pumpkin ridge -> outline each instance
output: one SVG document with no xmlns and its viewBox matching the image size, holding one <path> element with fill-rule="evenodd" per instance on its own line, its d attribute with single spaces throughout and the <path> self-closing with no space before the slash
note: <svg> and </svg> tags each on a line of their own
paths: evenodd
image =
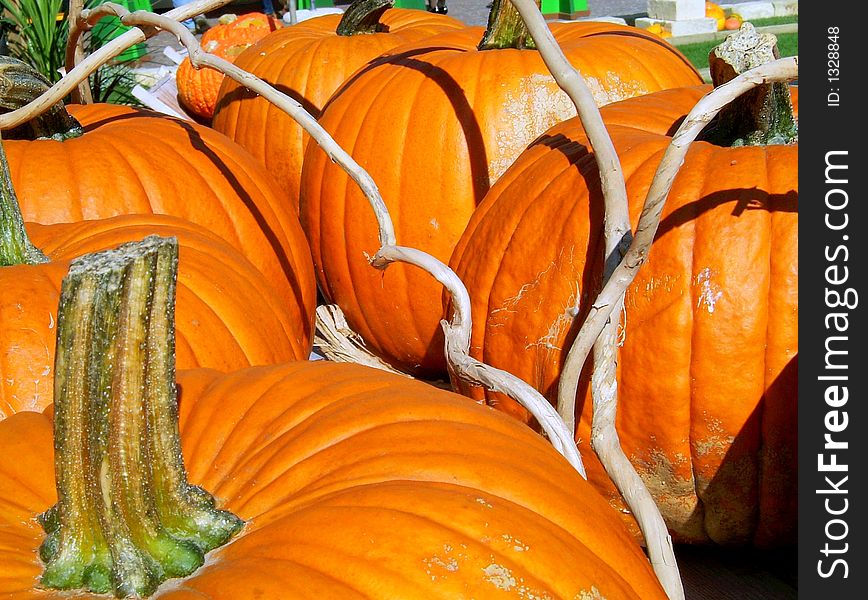
<svg viewBox="0 0 868 600">
<path fill-rule="evenodd" d="M 472 532 L 465 531 L 451 524 L 439 522 L 430 516 L 417 512 L 392 506 L 372 508 L 365 504 L 330 504 L 328 508 L 353 509 L 363 512 L 365 508 L 370 508 L 372 512 L 386 512 L 398 514 L 408 520 L 431 525 L 435 529 L 446 532 L 450 541 L 449 546 L 459 547 L 463 550 L 475 545 L 479 550 L 475 553 L 488 553 L 491 563 L 500 566 L 509 573 L 519 570 L 515 558 L 511 558 L 504 552 L 492 547 L 484 541 L 475 537 Z M 525 590 L 530 598 L 535 597 L 530 594 L 542 592 L 541 599 L 556 593 L 538 576 L 534 576 L 531 582 L 526 575 L 522 577 L 520 589 Z M 445 490 L 459 496 L 472 495 L 472 489 L 456 485 L 457 490 Z M 356 491 L 356 487 L 336 494 L 325 500 L 337 500 Z M 504 501 L 514 510 L 519 509 L 524 512 L 527 508 L 508 501 Z M 404 483 L 399 480 L 389 483 L 393 485 Z M 399 571 L 391 570 L 391 572 L 401 575 Z M 558 525 L 548 521 L 553 527 Z M 450 486 L 450 484 L 440 484 L 444 486 Z M 592 554 L 589 548 L 587 553 Z M 467 489 L 465 493 L 460 492 Z M 558 529 L 559 533 L 563 530 Z"/>
<path fill-rule="evenodd" d="M 256 398 L 247 404 L 237 419 L 232 422 L 232 427 L 225 431 L 222 437 L 222 443 L 215 454 L 210 455 L 209 464 L 217 463 L 221 456 L 223 450 L 227 445 L 232 436 L 237 434 L 238 427 L 243 423 L 246 416 L 255 409 L 257 404 L 273 390 L 277 388 L 282 382 L 278 379 L 269 382 L 262 391 L 257 394 Z M 234 456 L 235 462 L 230 463 L 231 468 L 226 469 L 226 473 L 231 473 L 240 468 L 249 457 L 237 452 Z M 235 496 L 227 497 L 222 485 L 226 481 L 222 478 L 216 483 L 211 483 L 210 486 L 218 496 L 225 497 L 228 502 L 233 500 Z M 188 442 L 185 445 L 185 455 L 188 451 L 192 455 L 197 455 L 202 445 Z M 193 410 L 200 409 L 204 403 L 197 402 Z M 215 405 L 214 410 L 209 412 L 219 411 L 219 407 Z M 200 442 L 204 439 L 200 436 L 195 439 Z M 182 432 L 187 432 L 183 427 L 182 421 Z M 268 367 L 260 367 L 256 369 L 265 369 Z M 205 389 L 211 390 L 211 386 Z M 209 414 L 208 420 L 212 419 Z"/>
<path fill-rule="evenodd" d="M 409 483 L 419 487 L 420 481 L 398 479 L 383 481 L 336 491 L 311 503 L 286 510 L 291 514 L 310 509 L 317 509 L 324 503 L 330 508 L 351 509 L 370 508 L 375 511 L 386 511 L 409 518 L 420 523 L 429 523 L 437 529 L 441 529 L 482 548 L 483 552 L 475 553 L 489 555 L 491 564 L 515 566 L 515 560 L 485 541 L 474 536 L 473 522 L 466 523 L 462 529 L 451 523 L 434 520 L 437 510 L 428 513 L 411 510 L 414 505 L 406 503 L 395 506 L 371 506 L 370 502 L 360 502 L 353 497 L 359 494 L 374 493 L 385 488 L 404 490 Z M 446 495 L 462 498 L 476 498 L 477 502 L 494 503 L 510 514 L 535 512 L 531 508 L 506 497 L 496 495 L 488 491 L 481 494 L 469 487 L 444 481 L 425 481 L 420 484 L 430 490 L 434 497 Z M 598 563 L 597 571 L 601 570 L 617 580 L 620 588 L 637 593 L 625 575 L 613 567 L 589 544 L 582 542 L 580 548 L 586 551 L 588 560 Z M 556 543 L 576 535 L 537 512 L 536 516 L 542 516 L 550 527 L 548 541 Z M 501 540 L 519 543 L 526 541 L 507 533 L 492 533 L 491 541 Z M 520 589 L 527 593 L 548 587 L 543 582 L 536 586 L 524 585 L 528 582 L 523 578 Z M 278 527 L 287 515 L 282 515 L 264 527 Z M 449 538 L 448 546 L 467 548 L 460 541 Z M 543 574 L 531 573 L 539 582 L 547 578 Z M 504 540 L 503 535 L 509 536 L 510 540 Z M 548 591 L 559 597 L 553 589 Z M 349 497 L 350 502 L 341 502 Z M 526 549 L 532 552 L 535 546 Z M 502 559 L 495 561 L 495 555 Z"/>
<path fill-rule="evenodd" d="M 691 492 L 688 501 L 695 501 L 695 508 L 686 522 L 695 522 L 701 527 L 700 536 L 708 537 L 706 522 L 707 516 L 705 506 L 705 501 L 699 491 L 699 482 L 696 475 L 695 450 L 698 441 L 692 419 L 687 433 L 687 447 L 691 470 L 691 480 L 683 483 L 690 486 Z M 691 280 L 687 285 L 690 296 L 690 304 L 691 310 L 686 313 L 690 315 L 690 338 L 688 362 L 691 383 L 696 380 L 695 348 L 699 347 L 697 339 L 697 314 L 702 304 L 697 302 L 696 287 Z M 687 226 L 688 222 L 691 232 L 687 236 L 691 243 L 690 262 L 689 268 L 686 272 L 689 277 L 693 278 L 693 274 L 697 272 L 696 242 L 698 221 L 701 215 L 697 201 L 693 201 L 689 204 L 691 208 L 690 216 L 681 227 Z M 689 414 L 694 414 L 694 404 L 692 384 L 690 389 L 686 390 L 687 410 Z M 698 152 L 699 146 L 695 146 L 692 159 L 696 160 L 698 156 L 704 159 L 700 166 L 705 169 L 709 162 L 707 152 Z M 688 195 L 692 198 L 699 199 L 707 196 L 704 189 Z M 703 181 L 703 185 L 707 190 L 708 183 Z M 676 479 L 676 474 L 671 473 L 671 478 Z"/>
<path fill-rule="evenodd" d="M 235 437 L 244 435 L 235 425 L 222 436 L 222 443 L 216 454 L 210 456 L 209 463 L 221 463 L 225 450 L 235 460 L 226 462 L 226 466 L 221 465 L 221 471 L 231 472 L 254 469 L 260 473 L 261 465 L 257 467 L 257 461 L 267 466 L 271 457 L 280 452 L 283 445 L 293 442 L 283 438 L 290 433 L 302 434 L 300 429 L 311 427 L 310 420 L 319 416 L 321 412 L 337 410 L 332 402 L 322 405 L 315 405 L 315 409 L 299 415 L 299 408 L 308 401 L 319 402 L 312 393 L 306 393 L 282 413 L 271 415 L 267 423 L 263 423 L 262 430 L 270 432 L 266 439 L 259 435 L 255 443 L 246 445 L 241 452 L 236 452 L 228 444 Z M 236 419 L 237 424 L 249 422 L 252 411 L 262 411 L 268 414 L 268 398 L 272 393 L 298 394 L 297 386 L 294 390 L 282 390 L 285 383 L 280 375 L 282 371 L 279 365 L 272 368 L 265 366 L 274 377 L 270 384 L 258 391 L 245 408 L 240 418 Z M 344 379 L 317 386 L 316 394 L 328 397 L 332 390 L 339 390 L 347 384 Z M 373 388 L 366 388 L 366 391 L 343 397 L 347 401 L 351 401 L 356 397 L 372 391 L 388 388 L 385 384 Z M 225 480 L 221 478 L 218 483 L 212 484 L 215 490 L 221 490 Z M 242 501 L 234 491 L 231 496 L 233 504 Z M 190 448 L 191 452 L 200 450 L 195 446 Z M 274 429 L 276 423 L 280 425 L 279 431 Z M 286 419 L 287 415 L 292 415 L 291 419 Z M 197 403 L 197 407 L 203 404 Z"/>
<path fill-rule="evenodd" d="M 666 49 L 683 63 L 700 75 L 695 66 L 679 51 L 673 51 L 673 46 L 669 43 L 655 35 L 643 35 L 635 31 L 619 30 L 612 30 L 608 31 L 601 31 L 588 34 L 583 38 L 590 38 L 600 36 L 614 35 L 647 40 Z"/>
</svg>

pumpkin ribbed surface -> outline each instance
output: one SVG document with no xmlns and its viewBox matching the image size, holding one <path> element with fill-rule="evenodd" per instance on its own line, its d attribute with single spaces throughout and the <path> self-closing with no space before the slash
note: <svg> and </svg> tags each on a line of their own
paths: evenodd
<svg viewBox="0 0 868 600">
<path fill-rule="evenodd" d="M 441 34 L 423 42 L 401 47 L 362 70 L 330 100 L 319 122 L 372 175 L 394 220 L 398 244 L 420 248 L 446 263 L 472 212 L 489 188 L 529 143 L 552 125 L 575 114 L 575 107 L 554 81 L 537 51 L 511 49 L 475 50 L 484 29 L 476 27 Z M 311 244 L 319 285 L 328 299 L 341 307 L 351 327 L 361 335 L 371 350 L 400 368 L 424 375 L 442 375 L 446 370 L 439 322 L 444 316 L 441 285 L 421 270 L 396 263 L 383 272 L 371 268 L 366 259 L 378 249 L 377 229 L 371 209 L 357 185 L 313 143 L 306 150 L 300 197 L 300 217 Z M 643 38 L 595 34 L 563 44 L 568 59 L 604 94 L 597 98 L 603 104 L 614 99 L 670 86 L 699 84 L 699 76 L 676 55 Z M 625 43 L 621 38 L 646 44 L 646 58 L 626 60 L 614 50 L 609 54 L 608 37 L 616 47 Z M 661 51 L 660 61 L 672 56 L 679 66 L 667 70 L 653 58 Z"/>
<path fill-rule="evenodd" d="M 795 531 L 797 305 L 797 146 L 723 148 L 696 141 L 675 180 L 650 254 L 628 291 L 622 323 L 625 337 L 619 355 L 618 431 L 622 445 L 657 500 L 676 540 L 774 545 L 792 542 Z M 518 375 L 555 402 L 560 366 L 598 290 L 601 268 L 602 205 L 596 164 L 575 118 L 550 130 L 521 156 L 491 191 L 473 217 L 450 263 L 468 287 L 473 306 L 472 356 Z M 633 227 L 669 137 L 609 124 L 626 178 Z M 580 384 L 578 440 L 587 448 L 591 408 L 587 373 Z M 620 508 L 622 502 L 595 458 L 586 452 L 589 477 Z M 507 398 L 489 394 L 489 401 L 526 420 L 528 415 Z M 684 114 L 672 109 L 670 127 Z"/>
<path fill-rule="evenodd" d="M 154 234 L 178 237 L 180 245 L 176 322 L 176 361 L 179 368 L 207 367 L 223 371 L 308 358 L 311 350 L 310 315 L 305 307 L 279 297 L 266 279 L 238 252 L 205 230 L 184 220 L 162 215 L 126 215 L 103 220 L 51 225 L 28 224 L 30 239 L 53 261 L 47 264 L 0 267 L 0 400 L 0 418 L 24 410 L 40 410 L 51 403 L 54 375 L 54 362 L 57 313 L 61 281 L 73 258 Z"/>
<path fill-rule="evenodd" d="M 460 21 L 449 17 L 411 9 L 388 9 L 379 21 L 388 28 L 386 32 L 340 36 L 335 33 L 341 15 L 326 15 L 309 19 L 270 35 L 240 55 L 235 64 L 266 81 L 298 101 L 313 117 L 318 117 L 327 100 L 350 75 L 369 61 L 399 45 L 428 37 L 445 29 L 465 27 Z M 249 92 L 230 79 L 226 79 L 219 92 L 212 126 L 241 145 L 262 162 L 287 191 L 292 202 L 296 204 L 306 133 L 293 119 L 271 103 Z"/>
<path fill-rule="evenodd" d="M 447 598 L 595 598 L 648 600 L 665 597 L 645 557 L 602 498 L 542 439 L 504 415 L 418 382 L 359 366 L 301 362 L 274 367 L 253 368 L 224 376 L 205 371 L 179 373 L 181 440 L 190 481 L 210 489 L 220 504 L 246 520 L 246 526 L 233 541 L 210 554 L 204 567 L 182 580 L 168 580 L 152 598 Z M 0 536 L 0 592 L 21 600 L 65 597 L 69 594 L 33 589 L 41 567 L 36 552 L 43 535 L 33 516 L 54 502 L 51 419 L 36 413 L 20 413 L 0 423 L 0 452 L 22 458 L 0 464 L 0 501 L 4 506 Z"/>
<path fill-rule="evenodd" d="M 166 214 L 187 219 L 213 232 L 241 252 L 274 285 L 285 302 L 305 307 L 309 322 L 307 335 L 311 337 L 316 293 L 309 247 L 294 211 L 287 207 L 284 194 L 258 162 L 231 140 L 209 128 L 127 107 L 97 104 L 67 108 L 86 127 L 83 136 L 61 142 L 50 140 L 26 141 L 4 140 L 12 177 L 25 221 L 45 224 L 100 219 L 125 214 Z"/>
</svg>

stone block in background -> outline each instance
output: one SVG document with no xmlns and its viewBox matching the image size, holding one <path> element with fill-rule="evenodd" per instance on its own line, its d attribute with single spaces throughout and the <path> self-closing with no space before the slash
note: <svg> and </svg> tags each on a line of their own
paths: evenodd
<svg viewBox="0 0 868 600">
<path fill-rule="evenodd" d="M 642 29 L 647 29 L 654 24 L 659 23 L 665 31 L 669 32 L 673 37 L 698 34 L 713 33 L 717 31 L 717 21 L 712 18 L 703 18 L 684 20 L 670 20 L 641 17 L 636 19 L 635 26 Z"/>
<path fill-rule="evenodd" d="M 728 15 L 732 13 L 737 13 L 746 21 L 763 18 L 768 18 L 776 16 L 773 2 L 746 2 L 728 5 L 725 8 L 725 13 Z"/>
<path fill-rule="evenodd" d="M 648 0 L 648 17 L 653 19 L 670 21 L 700 19 L 705 17 L 705 0 Z"/>
<path fill-rule="evenodd" d="M 798 15 L 798 0 L 773 0 L 774 16 L 787 16 Z"/>
</svg>

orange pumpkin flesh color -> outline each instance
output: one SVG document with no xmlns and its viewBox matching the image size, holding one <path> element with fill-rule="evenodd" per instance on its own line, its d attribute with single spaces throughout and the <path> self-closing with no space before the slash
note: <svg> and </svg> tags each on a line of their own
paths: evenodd
<svg viewBox="0 0 868 600">
<path fill-rule="evenodd" d="M 295 211 L 287 205 L 285 196 L 269 174 L 248 152 L 211 128 L 124 106 L 104 104 L 64 106 L 60 102 L 36 118 L 3 135 L 13 183 L 25 221 L 47 224 L 101 219 L 126 214 L 166 214 L 186 219 L 206 228 L 241 252 L 277 289 L 288 305 L 304 307 L 309 319 L 307 336 L 312 336 L 316 289 L 309 247 Z M 48 83 L 29 66 L 9 57 L 0 57 L 0 74 L 8 87 L 0 105 L 15 109 L 48 88 Z"/>
<path fill-rule="evenodd" d="M 398 244 L 419 248 L 446 263 L 473 210 L 490 187 L 528 143 L 552 125 L 576 113 L 573 104 L 556 83 L 536 50 L 501 47 L 477 50 L 485 29 L 476 27 L 446 33 L 398 48 L 361 70 L 331 98 L 319 122 L 372 175 L 394 220 Z M 319 285 L 326 298 L 341 307 L 352 329 L 361 335 L 369 349 L 400 369 L 427 377 L 443 376 L 446 370 L 440 321 L 444 316 L 441 285 L 420 269 L 396 263 L 383 272 L 371 268 L 366 259 L 379 248 L 375 220 L 360 189 L 316 144 L 307 145 L 300 192 L 300 217 L 311 244 Z M 677 50 L 649 34 L 634 33 L 635 28 L 606 23 L 572 23 L 556 31 L 568 39 L 562 43 L 566 55 L 588 80 L 600 104 L 659 89 L 702 83 L 699 75 Z M 485 35 L 493 44 L 506 44 L 495 35 Z M 501 8 L 517 13 L 510 3 Z M 506 37 L 499 29 L 491 33 Z"/>
<path fill-rule="evenodd" d="M 171 335 L 170 273 L 161 270 L 171 245 L 150 237 L 145 242 L 77 261 L 64 283 L 59 353 L 65 357 L 53 414 L 18 413 L 0 423 L 0 453 L 20 458 L 0 462 L 0 544 L 4 559 L 0 574 L 0 593 L 21 600 L 69 597 L 70 592 L 46 589 L 58 582 L 88 583 L 98 590 L 163 598 L 428 598 L 577 597 L 648 600 L 665 598 L 647 559 L 605 502 L 546 441 L 513 420 L 426 384 L 362 366 L 303 361 L 224 374 L 203 370 L 178 373 L 179 409 L 175 407 L 175 373 L 164 351 Z M 105 394 L 86 391 L 76 372 L 96 367 L 102 380 L 114 382 Z M 82 290 L 120 298 L 115 316 L 93 304 Z M 115 331 L 86 325 L 92 309 L 95 323 L 122 323 Z M 124 563 L 115 563 L 102 548 L 123 548 Z M 110 419 L 92 409 L 108 397 Z M 152 560 L 176 576 L 163 582 Z M 94 336 L 96 351 L 76 340 L 78 336 Z M 144 485 L 128 486 L 119 473 L 129 473 Z M 137 353 L 121 340 L 141 340 L 142 353 Z M 52 416 L 57 434 L 57 457 L 53 455 Z M 150 460 L 133 460 L 146 446 Z M 97 554 L 83 556 L 77 548 L 96 548 Z M 148 377 L 145 388 L 135 384 L 138 375 Z M 144 281 L 149 267 L 159 275 Z M 178 501 L 162 502 L 164 492 Z M 204 558 L 201 550 L 219 546 Z"/>
<path fill-rule="evenodd" d="M 317 117 L 332 94 L 355 71 L 371 60 L 399 45 L 428 37 L 445 30 L 464 27 L 463 23 L 448 16 L 412 9 L 386 9 L 390 3 L 378 0 L 365 6 L 355 1 L 342 16 L 331 14 L 309 19 L 270 35 L 239 56 L 235 64 L 280 89 L 301 103 L 308 112 Z M 287 192 L 293 206 L 297 209 L 299 180 L 307 135 L 296 121 L 268 101 L 249 92 L 227 77 L 219 90 L 212 126 L 238 143 L 263 163 Z M 380 28 L 375 32 L 360 30 L 377 23 Z M 349 12 L 355 6 L 361 13 Z M 345 28 L 338 32 L 339 24 Z"/>
<path fill-rule="evenodd" d="M 623 344 L 619 351 L 618 426 L 620 442 L 657 501 L 676 541 L 783 546 L 796 541 L 796 370 L 798 347 L 797 145 L 723 147 L 699 140 L 692 146 L 668 196 L 655 241 L 626 296 Z M 467 286 L 473 305 L 472 356 L 521 377 L 555 402 L 560 366 L 578 330 L 571 311 L 578 306 L 577 324 L 582 322 L 599 288 L 600 260 L 601 251 L 602 207 L 596 164 L 576 118 L 550 129 L 515 162 L 475 213 L 450 263 Z M 624 169 L 634 228 L 653 175 L 672 134 L 703 92 L 695 88 L 664 91 L 601 109 Z M 589 438 L 591 406 L 588 367 L 579 387 L 577 440 L 584 446 Z M 586 456 L 589 479 L 619 508 L 626 509 L 597 459 Z M 507 398 L 488 393 L 488 401 L 527 421 L 528 415 Z"/>
</svg>

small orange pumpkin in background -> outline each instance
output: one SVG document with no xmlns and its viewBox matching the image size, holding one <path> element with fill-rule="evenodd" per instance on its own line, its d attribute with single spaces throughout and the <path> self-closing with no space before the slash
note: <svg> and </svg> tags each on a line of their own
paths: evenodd
<svg viewBox="0 0 868 600">
<path fill-rule="evenodd" d="M 741 27 L 744 22 L 743 18 L 737 13 L 733 13 L 728 16 L 724 22 L 724 30 L 737 30 Z"/>
<path fill-rule="evenodd" d="M 716 22 L 717 30 L 720 31 L 725 28 L 726 15 L 723 7 L 716 3 L 709 1 L 705 1 L 705 16 L 708 18 L 713 18 Z"/>
<path fill-rule="evenodd" d="M 262 13 L 248 13 L 224 24 L 219 24 L 207 30 L 202 36 L 200 43 L 205 51 L 231 62 L 243 51 L 261 38 L 282 27 L 281 21 L 267 16 Z M 184 58 L 176 72 L 176 81 L 179 101 L 192 115 L 208 121 L 213 117 L 220 86 L 225 76 L 217 70 L 207 67 L 199 69 L 194 68 L 189 58 Z"/>
<path fill-rule="evenodd" d="M 0 594 L 22 600 L 131 596 L 167 599 L 328 598 L 502 598 L 507 596 L 657 600 L 666 598 L 644 554 L 603 499 L 545 440 L 510 418 L 424 383 L 358 365 L 302 361 L 223 374 L 205 370 L 174 372 L 171 355 L 171 245 L 151 236 L 142 242 L 77 260 L 64 280 L 58 331 L 58 384 L 50 413 L 22 412 L 0 422 L 0 454 L 17 459 L 0 461 L 0 543 L 4 558 L 0 571 Z"/>
</svg>

